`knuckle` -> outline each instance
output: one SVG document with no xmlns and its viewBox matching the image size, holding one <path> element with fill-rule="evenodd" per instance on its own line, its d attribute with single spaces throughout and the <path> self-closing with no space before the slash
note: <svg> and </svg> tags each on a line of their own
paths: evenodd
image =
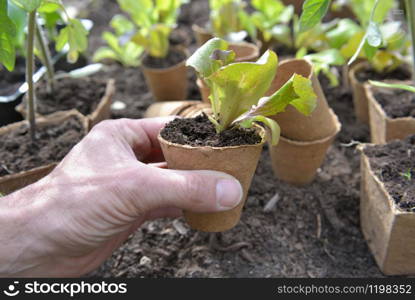
<svg viewBox="0 0 415 300">
<path fill-rule="evenodd" d="M 194 175 L 189 176 L 185 176 L 187 177 L 184 184 L 184 188 L 183 195 L 185 198 L 186 202 L 191 203 L 191 205 L 203 206 L 212 199 L 212 194 L 209 190 L 210 184 L 205 179 L 200 176 Z"/>
</svg>

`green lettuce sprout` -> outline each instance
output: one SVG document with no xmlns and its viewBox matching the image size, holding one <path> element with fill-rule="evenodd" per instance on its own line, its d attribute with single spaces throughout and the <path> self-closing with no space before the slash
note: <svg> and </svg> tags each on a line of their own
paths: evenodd
<svg viewBox="0 0 415 300">
<path fill-rule="evenodd" d="M 106 30 L 102 35 L 102 38 L 107 42 L 108 46 L 101 47 L 94 52 L 93 61 L 101 61 L 105 59 L 111 59 L 119 62 L 126 67 L 136 67 L 140 65 L 140 58 L 144 51 L 143 47 L 133 42 L 129 39 L 129 35 L 134 31 L 134 24 L 128 20 L 124 15 L 115 15 L 110 22 L 110 26 L 115 30 L 115 34 Z"/>
<path fill-rule="evenodd" d="M 255 122 L 260 122 L 266 125 L 271 131 L 271 144 L 277 144 L 280 132 L 277 122 L 268 117 L 284 111 L 287 105 L 292 105 L 301 113 L 308 115 L 313 111 L 316 105 L 316 97 L 310 80 L 296 73 L 278 90 L 270 96 L 263 96 L 269 89 L 276 74 L 278 59 L 276 54 L 270 50 L 266 51 L 256 62 L 249 62 L 233 63 L 235 56 L 234 51 L 228 51 L 228 44 L 224 39 L 214 38 L 207 42 L 194 53 L 187 61 L 186 66 L 192 66 L 209 87 L 211 91 L 210 99 L 213 113 L 209 118 L 219 133 L 233 126 L 252 127 Z"/>
<path fill-rule="evenodd" d="M 144 48 L 149 55 L 156 58 L 165 58 L 169 51 L 169 38 L 171 31 L 178 25 L 176 24 L 180 6 L 183 4 L 188 2 L 188 0 L 117 0 L 122 10 L 129 14 L 132 20 L 138 28 L 138 30 L 132 38 L 131 41 Z"/>
<path fill-rule="evenodd" d="M 209 0 L 210 12 L 210 29 L 214 36 L 228 40 L 237 42 L 243 40 L 246 36 L 248 32 L 251 36 L 255 33 L 255 29 L 249 20 L 249 17 L 245 10 L 246 3 L 241 0 Z"/>
</svg>

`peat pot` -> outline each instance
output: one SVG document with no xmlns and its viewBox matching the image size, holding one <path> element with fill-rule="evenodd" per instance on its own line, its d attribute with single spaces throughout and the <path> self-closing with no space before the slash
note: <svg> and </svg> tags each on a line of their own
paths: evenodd
<svg viewBox="0 0 415 300">
<path fill-rule="evenodd" d="M 360 146 L 361 154 L 361 189 L 360 212 L 360 223 L 363 234 L 380 270 L 387 275 L 406 275 L 415 274 L 415 213 L 405 211 L 398 206 L 382 181 L 376 174 L 370 163 L 371 159 L 364 152 L 369 145 Z"/>
<path fill-rule="evenodd" d="M 186 59 L 172 66 L 165 68 L 156 68 L 147 66 L 143 63 L 141 66 L 143 72 L 148 86 L 154 97 L 156 101 L 167 101 L 182 100 L 186 99 L 187 93 L 188 82 L 187 81 L 187 67 L 185 66 L 186 60 Z M 188 54 L 185 50 L 175 49 L 184 53 L 187 58 Z"/>
<path fill-rule="evenodd" d="M 388 116 L 379 102 L 375 98 L 374 92 L 380 88 L 373 87 L 368 83 L 364 85 L 366 97 L 368 99 L 368 103 L 370 122 L 371 141 L 375 144 L 384 144 L 395 139 L 403 139 L 408 136 L 415 133 L 415 118 L 410 116 L 406 117 L 392 118 Z M 397 97 L 394 95 L 395 89 L 381 89 L 385 92 L 389 94 L 392 99 Z M 404 83 L 409 84 L 409 81 Z"/>
<path fill-rule="evenodd" d="M 236 226 L 240 219 L 245 200 L 260 156 L 265 139 L 265 131 L 262 127 L 257 126 L 258 133 L 262 136 L 262 141 L 254 145 L 247 145 L 224 147 L 212 147 L 206 146 L 196 147 L 185 145 L 176 144 L 166 140 L 159 134 L 158 138 L 169 169 L 188 170 L 211 170 L 224 172 L 233 176 L 240 181 L 243 188 L 243 201 L 236 207 L 228 211 L 211 213 L 197 213 L 188 211 L 184 211 L 184 215 L 185 219 L 192 229 L 208 232 L 220 232 L 228 230 Z"/>
</svg>

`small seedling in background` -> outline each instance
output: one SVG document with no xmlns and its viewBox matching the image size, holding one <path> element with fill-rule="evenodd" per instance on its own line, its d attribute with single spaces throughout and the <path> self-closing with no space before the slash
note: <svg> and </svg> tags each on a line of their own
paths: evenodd
<svg viewBox="0 0 415 300">
<path fill-rule="evenodd" d="M 140 59 L 144 51 L 143 47 L 135 43 L 130 40 L 135 28 L 134 24 L 128 20 L 125 16 L 119 15 L 115 15 L 110 22 L 110 26 L 115 30 L 115 34 L 106 30 L 102 35 L 103 40 L 105 40 L 108 45 L 100 48 L 94 53 L 93 60 L 96 61 L 101 61 L 105 59 L 109 59 L 117 61 L 126 67 L 135 67 L 139 66 L 141 62 Z"/>
<path fill-rule="evenodd" d="M 308 115 L 313 111 L 316 105 L 316 97 L 310 80 L 295 73 L 279 90 L 270 96 L 262 97 L 269 89 L 276 73 L 278 62 L 277 55 L 272 51 L 268 50 L 255 62 L 232 63 L 235 57 L 234 51 L 228 51 L 228 42 L 219 38 L 213 38 L 207 42 L 194 53 L 187 61 L 187 66 L 192 66 L 209 87 L 211 91 L 210 99 L 213 113 L 209 118 L 219 133 L 234 126 L 240 126 L 246 128 L 251 128 L 255 122 L 260 122 L 266 125 L 271 132 L 271 141 L 274 145 L 278 143 L 280 132 L 279 125 L 272 119 L 268 117 L 284 111 L 287 105 L 292 105 L 301 113 Z"/>
<path fill-rule="evenodd" d="M 247 35 L 248 32 L 252 37 L 255 33 L 255 28 L 251 23 L 248 15 L 245 11 L 246 3 L 241 0 L 209 0 L 210 12 L 210 18 L 208 26 L 213 35 L 232 42 L 241 42 Z"/>
<path fill-rule="evenodd" d="M 188 2 L 187 0 L 158 0 L 154 1 L 148 0 L 118 0 L 117 2 L 122 10 L 130 15 L 131 19 L 138 28 L 131 41 L 144 48 L 146 52 L 152 57 L 157 58 L 165 58 L 169 52 L 169 37 L 171 32 L 177 25 L 177 18 L 179 13 L 179 9 L 181 5 Z M 111 47 L 116 50 L 115 40 L 111 37 L 112 42 Z"/>
<path fill-rule="evenodd" d="M 401 175 L 407 179 L 409 182 L 412 178 L 412 171 L 413 170 L 409 169 L 404 173 L 401 173 Z"/>
</svg>

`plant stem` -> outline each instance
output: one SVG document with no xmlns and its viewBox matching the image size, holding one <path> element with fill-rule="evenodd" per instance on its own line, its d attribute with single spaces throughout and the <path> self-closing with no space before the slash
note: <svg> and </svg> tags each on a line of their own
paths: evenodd
<svg viewBox="0 0 415 300">
<path fill-rule="evenodd" d="M 35 25 L 36 29 L 36 38 L 38 42 L 44 63 L 46 67 L 48 76 L 47 85 L 47 92 L 49 93 L 53 92 L 54 82 L 54 67 L 51 58 L 50 52 L 47 44 L 38 22 L 37 21 Z"/>
<path fill-rule="evenodd" d="M 414 70 L 413 68 L 412 78 L 414 85 L 415 83 L 415 18 L 414 20 L 415 16 L 414 17 L 415 11 L 415 3 L 411 0 L 405 0 L 405 4 L 407 16 L 407 22 L 410 30 L 412 43 L 412 53 L 413 59 L 412 63 Z"/>
<path fill-rule="evenodd" d="M 36 131 L 35 108 L 35 98 L 33 78 L 34 60 L 34 41 L 36 22 L 36 9 L 28 14 L 28 29 L 27 44 L 26 67 L 26 79 L 28 86 L 28 116 L 30 128 L 30 134 L 32 142 L 36 141 L 35 140 Z"/>
<path fill-rule="evenodd" d="M 342 87 L 344 91 L 350 90 L 349 89 L 349 80 L 348 76 L 349 70 L 349 66 L 348 64 L 344 64 L 341 69 L 342 71 Z"/>
</svg>

